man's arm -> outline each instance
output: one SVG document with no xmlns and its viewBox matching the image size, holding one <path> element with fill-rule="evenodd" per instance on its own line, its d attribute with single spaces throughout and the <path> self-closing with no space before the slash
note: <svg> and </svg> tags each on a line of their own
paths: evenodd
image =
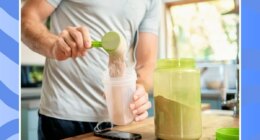
<svg viewBox="0 0 260 140">
<path fill-rule="evenodd" d="M 146 90 L 147 91 L 148 91 L 152 88 L 153 78 L 153 73 L 156 63 L 157 53 L 158 39 L 157 35 L 150 33 L 146 33 L 142 32 L 140 33 L 139 34 L 139 39 L 137 48 L 136 53 L 137 63 L 136 67 L 138 79 L 137 80 L 137 84 L 142 84 Z"/>
<path fill-rule="evenodd" d="M 28 0 L 25 4 L 22 9 L 21 16 L 22 41 L 32 50 L 43 55 L 47 57 L 53 57 L 51 52 L 51 48 L 58 37 L 50 33 L 46 27 L 43 23 L 44 20 L 54 11 L 54 7 L 53 7 L 45 0 Z"/>
<path fill-rule="evenodd" d="M 54 58 L 58 60 L 64 60 L 70 57 L 75 58 L 75 57 L 84 55 L 86 51 L 91 45 L 91 41 L 87 27 L 68 27 L 62 31 L 59 35 L 55 35 L 48 31 L 46 27 L 42 22 L 56 9 L 52 5 L 47 2 L 47 0 L 28 0 L 22 9 L 22 18 L 21 22 L 22 30 L 22 41 L 32 50 L 38 53 L 50 58 Z"/>
<path fill-rule="evenodd" d="M 158 38 L 155 34 L 142 32 L 140 33 L 139 34 L 139 40 L 137 48 L 137 55 L 136 53 L 137 62 L 136 69 L 138 78 L 137 79 L 137 87 L 135 92 L 134 95 L 133 103 L 130 104 L 130 108 L 132 109 L 132 112 L 135 116 L 135 121 L 139 121 L 143 120 L 148 117 L 148 109 L 151 108 L 151 103 L 149 99 L 147 91 L 151 89 L 152 88 L 153 76 L 153 71 L 155 67 L 157 51 Z"/>
</svg>

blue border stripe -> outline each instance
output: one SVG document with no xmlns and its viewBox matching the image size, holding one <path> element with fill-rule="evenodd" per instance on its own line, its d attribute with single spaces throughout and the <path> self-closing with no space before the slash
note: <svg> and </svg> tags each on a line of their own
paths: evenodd
<svg viewBox="0 0 260 140">
<path fill-rule="evenodd" d="M 12 108 L 16 110 L 19 110 L 19 97 L 18 95 L 14 93 L 10 90 L 1 82 L 0 83 L 0 90 L 1 88 L 0 95 L 0 100 L 1 100 L 7 105 Z"/>
<path fill-rule="evenodd" d="M 19 49 L 18 51 L 17 47 L 19 44 L 13 40 L 13 39 L 8 36 L 2 31 L 0 29 L 0 40 L 6 40 L 2 42 L 1 41 L 0 48 L 0 52 L 1 52 L 6 55 L 6 56 L 17 64 L 19 63 Z"/>
<path fill-rule="evenodd" d="M 0 7 L 4 9 L 9 14 L 16 19 L 20 18 L 19 17 L 19 1 L 17 0 L 0 0 Z"/>
<path fill-rule="evenodd" d="M 0 124 L 0 140 L 4 140 L 13 137 L 17 136 L 19 132 L 19 119 L 14 119 L 14 110 L 19 111 L 19 97 L 18 93 L 19 85 L 19 73 L 18 67 L 19 61 L 19 43 L 18 45 L 19 39 L 19 4 L 20 0 L 0 0 L 0 57 L 0 101 L 9 107 L 13 109 L 6 109 L 4 106 L 0 106 L 0 119 L 3 118 L 4 124 Z M 17 113 L 17 118 L 19 117 L 19 113 Z"/>
<path fill-rule="evenodd" d="M 242 107 L 241 105 L 242 112 L 241 116 L 242 116 L 241 124 L 242 136 L 241 138 L 244 140 L 260 140 L 260 120 L 259 122 L 260 114 L 260 109 L 259 111 L 260 103 L 260 45 L 259 47 L 260 41 L 260 0 L 241 0 L 242 12 L 242 41 L 241 39 L 242 45 L 242 49 L 241 53 L 242 57 L 242 82 L 241 80 L 242 90 L 241 94 L 242 102 Z"/>
<path fill-rule="evenodd" d="M 19 120 L 17 119 L 15 119 L 11 121 L 0 127 L 0 138 L 1 140 L 5 140 L 13 135 L 17 134 L 18 132 L 18 127 L 17 127 L 19 124 Z"/>
</svg>

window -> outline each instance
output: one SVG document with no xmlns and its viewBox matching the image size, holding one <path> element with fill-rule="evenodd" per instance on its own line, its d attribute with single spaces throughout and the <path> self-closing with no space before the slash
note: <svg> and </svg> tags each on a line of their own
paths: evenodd
<svg viewBox="0 0 260 140">
<path fill-rule="evenodd" d="M 165 22 L 167 40 L 166 47 L 167 57 L 184 58 L 194 58 L 199 61 L 200 60 L 216 61 L 221 60 L 234 60 L 237 58 L 238 50 L 238 43 L 239 35 L 238 31 L 239 23 L 238 2 L 235 0 L 179 0 L 181 1 L 167 2 L 165 11 L 166 17 L 166 24 Z"/>
</svg>

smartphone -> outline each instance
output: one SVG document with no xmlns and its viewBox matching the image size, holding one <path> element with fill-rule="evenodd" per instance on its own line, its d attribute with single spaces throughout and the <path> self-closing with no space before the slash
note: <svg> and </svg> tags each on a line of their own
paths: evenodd
<svg viewBox="0 0 260 140">
<path fill-rule="evenodd" d="M 132 133 L 125 132 L 121 131 L 109 130 L 111 129 L 107 129 L 105 130 L 104 130 L 100 132 L 94 132 L 94 135 L 100 137 L 109 139 L 118 140 L 138 140 L 142 138 L 142 136 L 140 134 Z"/>
</svg>

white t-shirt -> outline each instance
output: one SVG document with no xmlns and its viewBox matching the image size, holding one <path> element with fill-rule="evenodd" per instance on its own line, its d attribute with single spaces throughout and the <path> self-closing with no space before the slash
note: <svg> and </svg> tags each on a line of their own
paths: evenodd
<svg viewBox="0 0 260 140">
<path fill-rule="evenodd" d="M 59 61 L 47 58 L 45 65 L 40 107 L 40 113 L 44 115 L 60 119 L 79 121 L 85 121 L 94 122 L 108 120 L 108 115 L 103 90 L 104 86 L 102 80 L 104 73 L 108 67 L 108 54 L 102 49 L 93 48 L 89 50 L 86 56 L 73 59 L 68 59 L 64 61 Z M 51 17 L 51 33 L 58 34 L 68 26 L 88 26 L 92 40 L 100 40 L 105 33 L 111 31 L 116 31 L 122 34 L 126 39 L 128 47 L 127 63 L 128 65 L 135 64 L 134 50 L 136 42 L 136 38 L 138 38 L 138 32 L 148 32 L 158 34 L 160 12 L 159 8 L 161 4 L 159 0 L 85 0 L 48 0 L 49 3 L 56 8 Z"/>
</svg>

